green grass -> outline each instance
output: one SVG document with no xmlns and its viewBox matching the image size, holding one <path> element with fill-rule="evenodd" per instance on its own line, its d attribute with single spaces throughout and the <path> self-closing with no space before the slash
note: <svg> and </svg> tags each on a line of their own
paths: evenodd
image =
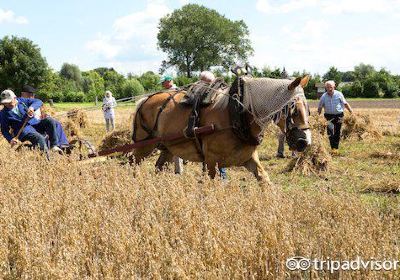
<svg viewBox="0 0 400 280">
<path fill-rule="evenodd" d="M 54 107 L 56 111 L 66 111 L 77 108 L 80 109 L 85 109 L 98 107 L 99 110 L 101 110 L 101 102 L 99 102 L 97 106 L 96 106 L 94 102 L 65 102 L 61 103 L 54 103 Z M 118 104 L 118 108 L 123 109 L 125 109 L 134 108 L 134 104 L 130 102 L 122 102 Z"/>
</svg>

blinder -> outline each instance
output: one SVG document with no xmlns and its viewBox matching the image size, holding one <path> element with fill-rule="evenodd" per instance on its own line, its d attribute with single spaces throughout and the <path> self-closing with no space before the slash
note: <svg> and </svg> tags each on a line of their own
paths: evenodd
<svg viewBox="0 0 400 280">
<path fill-rule="evenodd" d="M 299 128 L 299 127 L 295 125 L 293 118 L 298 116 L 300 114 L 296 106 L 294 109 L 290 109 L 289 113 L 287 116 L 285 126 L 285 130 L 286 140 L 290 148 L 299 151 L 303 151 L 307 145 L 306 136 L 307 138 L 305 131 L 309 129 L 309 125 Z"/>
</svg>

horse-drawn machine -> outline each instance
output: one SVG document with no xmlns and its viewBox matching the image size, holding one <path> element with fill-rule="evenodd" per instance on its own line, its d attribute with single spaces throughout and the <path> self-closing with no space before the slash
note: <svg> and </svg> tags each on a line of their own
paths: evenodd
<svg viewBox="0 0 400 280">
<path fill-rule="evenodd" d="M 258 158 L 256 148 L 261 142 L 266 126 L 272 121 L 279 126 L 286 137 L 289 146 L 292 150 L 303 151 L 311 142 L 311 135 L 308 122 L 308 110 L 303 88 L 308 83 L 308 77 L 298 78 L 294 80 L 280 79 L 258 78 L 238 75 L 230 88 L 219 79 L 211 84 L 206 85 L 199 83 L 185 90 L 168 90 L 155 93 L 141 99 L 137 104 L 132 127 L 132 143 L 98 151 L 87 141 L 81 138 L 77 138 L 74 143 L 81 151 L 85 147 L 86 154 L 80 153 L 80 159 L 90 161 L 96 158 L 108 156 L 118 153 L 130 153 L 131 161 L 139 163 L 157 149 L 162 151 L 155 167 L 161 170 L 166 163 L 172 161 L 173 155 L 189 161 L 206 163 L 210 177 L 214 177 L 216 173 L 215 167 L 244 166 L 255 175 L 257 179 L 269 182 L 268 176 Z"/>
</svg>

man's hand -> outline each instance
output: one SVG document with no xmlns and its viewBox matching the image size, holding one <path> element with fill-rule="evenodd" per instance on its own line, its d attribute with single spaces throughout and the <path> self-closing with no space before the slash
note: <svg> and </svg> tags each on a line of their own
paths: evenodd
<svg viewBox="0 0 400 280">
<path fill-rule="evenodd" d="M 353 114 L 353 110 L 349 104 L 347 102 L 345 105 L 346 109 L 351 113 L 349 114 Z"/>
<path fill-rule="evenodd" d="M 34 115 L 34 108 L 33 107 L 29 107 L 27 111 L 27 115 L 32 118 Z"/>
<path fill-rule="evenodd" d="M 11 138 L 10 144 L 12 148 L 14 146 L 18 143 L 18 139 L 14 138 L 12 140 Z"/>
</svg>

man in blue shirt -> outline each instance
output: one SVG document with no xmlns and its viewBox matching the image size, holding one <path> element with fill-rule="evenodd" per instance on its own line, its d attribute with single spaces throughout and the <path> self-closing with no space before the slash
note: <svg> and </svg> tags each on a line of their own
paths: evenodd
<svg viewBox="0 0 400 280">
<path fill-rule="evenodd" d="M 56 128 L 58 139 L 57 147 L 64 148 L 69 147 L 69 142 L 66 135 L 60 122 L 53 118 L 52 118 L 56 124 Z M 21 93 L 21 97 L 23 98 L 27 98 L 36 99 L 35 95 L 36 89 L 28 85 L 25 85 L 22 89 Z M 34 117 L 40 120 L 44 119 L 45 118 L 51 118 L 50 116 L 46 114 L 42 114 L 41 109 L 37 109 L 36 111 L 35 109 Z"/>
<path fill-rule="evenodd" d="M 323 107 L 325 111 L 324 116 L 328 122 L 327 131 L 329 138 L 331 147 L 333 153 L 337 153 L 337 150 L 339 147 L 341 128 L 342 123 L 344 114 L 344 108 L 346 108 L 351 114 L 353 111 L 351 107 L 346 100 L 343 95 L 340 91 L 335 90 L 335 82 L 331 80 L 325 83 L 326 92 L 321 96 L 318 107 L 318 114 L 321 114 Z"/>
<path fill-rule="evenodd" d="M 62 151 L 57 145 L 58 142 L 55 121 L 49 118 L 41 120 L 34 118 L 34 112 L 41 107 L 43 103 L 38 99 L 17 98 L 13 91 L 9 90 L 4 90 L 1 94 L 1 103 L 5 106 L 0 112 L 0 121 L 2 134 L 13 147 L 19 141 L 30 141 L 34 146 L 38 146 L 43 152 L 48 150 L 45 137 L 43 135 L 44 132 L 49 136 L 50 148 L 55 151 L 60 152 Z M 18 135 L 18 139 L 15 138 L 21 129 L 21 133 Z M 13 131 L 13 136 L 10 132 L 10 127 Z M 25 127 L 24 126 L 25 120 L 27 120 Z"/>
</svg>

